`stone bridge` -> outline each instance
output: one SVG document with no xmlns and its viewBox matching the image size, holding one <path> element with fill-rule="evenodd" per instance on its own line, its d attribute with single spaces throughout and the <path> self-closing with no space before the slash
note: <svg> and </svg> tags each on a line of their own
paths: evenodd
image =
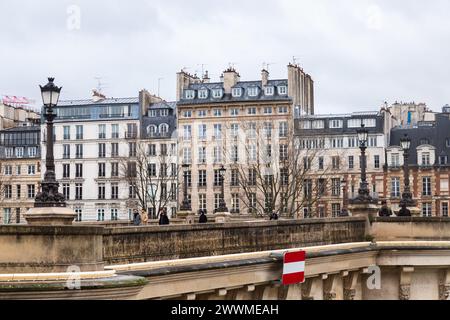
<svg viewBox="0 0 450 320">
<path fill-rule="evenodd" d="M 0 226 L 0 299 L 188 299 L 251 300 L 255 299 L 306 300 L 339 300 L 416 299 L 447 300 L 450 290 L 450 218 L 382 218 L 353 217 L 347 218 L 267 222 L 241 222 L 222 224 L 133 227 L 63 226 L 58 227 L 26 226 Z M 282 255 L 285 251 L 303 249 L 307 251 L 306 280 L 304 284 L 285 287 L 280 284 L 282 269 Z"/>
</svg>

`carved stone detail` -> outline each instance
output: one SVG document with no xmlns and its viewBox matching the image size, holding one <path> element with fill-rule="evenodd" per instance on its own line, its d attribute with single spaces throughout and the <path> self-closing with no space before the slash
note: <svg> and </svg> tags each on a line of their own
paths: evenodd
<svg viewBox="0 0 450 320">
<path fill-rule="evenodd" d="M 448 299 L 450 296 L 450 284 L 446 284 L 444 285 L 440 285 L 439 288 L 439 299 L 442 300 L 448 300 Z"/>
<path fill-rule="evenodd" d="M 336 296 L 336 292 L 325 292 L 324 295 L 324 300 L 336 300 L 337 294 Z"/>
<path fill-rule="evenodd" d="M 409 300 L 410 298 L 410 289 L 411 289 L 410 285 L 400 285 L 399 300 Z"/>
<path fill-rule="evenodd" d="M 344 289 L 344 300 L 354 300 L 356 295 L 356 289 Z"/>
</svg>

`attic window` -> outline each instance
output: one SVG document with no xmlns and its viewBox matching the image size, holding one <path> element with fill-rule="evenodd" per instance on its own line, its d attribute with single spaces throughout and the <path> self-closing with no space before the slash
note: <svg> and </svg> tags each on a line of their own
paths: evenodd
<svg viewBox="0 0 450 320">
<path fill-rule="evenodd" d="M 287 93 L 287 87 L 285 86 L 279 86 L 278 89 L 278 94 L 281 95 L 286 95 Z"/>
<path fill-rule="evenodd" d="M 223 94 L 223 90 L 221 89 L 213 89 L 212 94 L 214 99 L 215 98 L 221 98 Z"/>
<path fill-rule="evenodd" d="M 167 117 L 169 114 L 169 110 L 167 109 L 162 109 L 160 112 L 160 116 L 163 117 Z"/>
<path fill-rule="evenodd" d="M 248 95 L 252 97 L 256 97 L 258 94 L 258 88 L 256 87 L 252 87 L 248 88 Z"/>
<path fill-rule="evenodd" d="M 195 97 L 195 91 L 193 90 L 187 90 L 186 89 L 185 94 L 186 99 L 194 99 Z"/>
<path fill-rule="evenodd" d="M 208 90 L 206 89 L 203 89 L 199 90 L 199 98 L 202 99 L 207 99 L 208 95 Z"/>
<path fill-rule="evenodd" d="M 272 86 L 267 86 L 269 87 L 265 87 L 265 95 L 268 96 L 273 96 L 274 94 L 274 87 Z"/>
<path fill-rule="evenodd" d="M 241 97 L 242 95 L 242 88 L 233 88 L 232 91 L 232 96 L 235 97 Z"/>
</svg>

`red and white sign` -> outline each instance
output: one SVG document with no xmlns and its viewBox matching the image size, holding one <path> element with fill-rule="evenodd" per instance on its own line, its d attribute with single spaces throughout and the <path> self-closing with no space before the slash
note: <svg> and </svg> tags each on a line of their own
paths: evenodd
<svg viewBox="0 0 450 320">
<path fill-rule="evenodd" d="M 305 282 L 305 265 L 306 251 L 299 251 L 297 252 L 288 252 L 284 254 L 284 260 L 282 282 L 283 285 L 290 285 L 297 284 Z"/>
</svg>

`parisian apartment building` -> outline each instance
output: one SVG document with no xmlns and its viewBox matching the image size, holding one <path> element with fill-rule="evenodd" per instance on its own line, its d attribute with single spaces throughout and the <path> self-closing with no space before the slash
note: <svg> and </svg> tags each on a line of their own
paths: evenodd
<svg viewBox="0 0 450 320">
<path fill-rule="evenodd" d="M 41 162 L 40 127 L 39 123 L 33 122 L 20 122 L 14 127 L 0 131 L 0 224 L 22 223 L 25 222 L 24 215 L 34 204 L 34 198 L 40 187 L 41 175 Z"/>
<path fill-rule="evenodd" d="M 288 145 L 293 136 L 294 118 L 314 113 L 314 83 L 310 75 L 306 74 L 300 66 L 289 64 L 287 68 L 287 77 L 283 79 L 271 79 L 268 70 L 262 70 L 259 79 L 243 81 L 238 71 L 231 67 L 224 71 L 218 82 L 212 82 L 206 72 L 201 78 L 184 72 L 177 73 L 177 89 L 178 145 L 179 158 L 184 167 L 178 183 L 183 187 L 185 178 L 188 190 L 188 199 L 194 212 L 204 210 L 210 215 L 218 208 L 222 195 L 222 175 L 225 170 L 223 181 L 225 201 L 231 214 L 249 214 L 261 212 L 258 203 L 262 196 L 261 191 L 257 186 L 257 168 L 263 154 L 272 160 L 264 164 L 270 166 L 272 171 L 278 172 L 288 170 L 280 163 L 280 157 L 288 151 Z M 184 198 L 181 186 L 179 198 Z M 247 182 L 248 189 L 242 183 L 244 178 Z"/>
<path fill-rule="evenodd" d="M 305 182 L 307 186 L 303 195 L 307 196 L 310 192 L 313 200 L 311 205 L 305 205 L 301 217 L 337 217 L 348 204 L 348 200 L 357 196 L 360 183 L 361 161 L 361 152 L 357 135 L 357 131 L 363 124 L 369 133 L 366 154 L 367 177 L 372 198 L 382 199 L 385 192 L 384 180 L 385 150 L 389 143 L 387 138 L 393 124 L 393 119 L 389 111 L 383 108 L 379 111 L 367 112 L 357 112 L 350 114 L 316 115 L 304 116 L 296 120 L 296 128 L 295 133 L 299 148 L 302 152 L 302 161 L 308 162 L 309 170 L 306 175 Z"/>
</svg>

